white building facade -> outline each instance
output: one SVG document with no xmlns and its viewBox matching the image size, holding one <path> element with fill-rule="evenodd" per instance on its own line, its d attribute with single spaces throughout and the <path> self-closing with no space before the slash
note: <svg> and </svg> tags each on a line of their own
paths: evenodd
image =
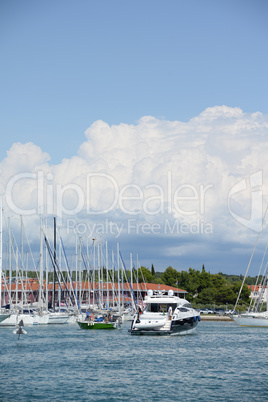
<svg viewBox="0 0 268 402">
<path fill-rule="evenodd" d="M 258 286 L 252 285 L 250 285 L 248 286 L 251 291 L 251 293 L 249 297 L 251 298 L 253 302 L 258 301 L 260 297 L 261 297 L 260 303 L 267 303 L 267 298 L 268 296 L 267 291 L 267 287 L 266 285 L 263 289 L 262 285 L 256 285 Z"/>
</svg>

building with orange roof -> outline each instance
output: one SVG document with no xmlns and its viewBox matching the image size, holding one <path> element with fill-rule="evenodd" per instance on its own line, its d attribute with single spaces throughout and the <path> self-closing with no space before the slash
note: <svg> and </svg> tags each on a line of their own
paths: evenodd
<svg viewBox="0 0 268 402">
<path fill-rule="evenodd" d="M 266 303 L 268 299 L 266 298 L 268 297 L 267 290 L 267 286 L 263 287 L 260 283 L 259 285 L 248 285 L 249 290 L 250 288 L 251 293 L 249 297 L 254 301 L 257 301 L 261 295 L 261 302 L 265 302 Z"/>
<path fill-rule="evenodd" d="M 156 291 L 167 291 L 172 290 L 177 297 L 185 298 L 187 292 L 181 289 L 162 284 L 144 283 L 133 283 L 132 288 L 129 283 L 118 284 L 118 283 L 107 282 L 102 283 L 85 281 L 86 282 L 81 282 L 61 283 L 61 290 L 59 293 L 59 284 L 55 284 L 55 299 L 57 304 L 59 300 L 65 301 L 69 304 L 73 303 L 76 296 L 78 301 L 84 304 L 96 302 L 100 299 L 104 304 L 108 300 L 123 300 L 128 304 L 132 299 L 132 295 L 139 303 L 143 300 L 149 289 Z M 23 280 L 13 281 L 10 288 L 8 281 L 2 283 L 3 306 L 9 304 L 11 299 L 11 304 L 20 303 L 33 303 L 38 302 L 40 289 L 39 282 L 37 279 L 28 278 Z M 53 283 L 47 283 L 43 281 L 44 300 L 46 297 L 46 292 L 48 292 L 48 305 L 50 306 L 52 302 L 53 292 Z"/>
</svg>

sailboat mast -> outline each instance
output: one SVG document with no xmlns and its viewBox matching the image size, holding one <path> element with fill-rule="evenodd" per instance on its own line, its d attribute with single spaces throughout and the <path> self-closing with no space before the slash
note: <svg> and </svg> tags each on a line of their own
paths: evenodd
<svg viewBox="0 0 268 402">
<path fill-rule="evenodd" d="M 97 253 L 98 269 L 98 299 L 99 309 L 100 307 L 102 308 L 101 292 L 100 284 L 101 280 L 101 276 L 100 259 L 100 243 L 98 240 L 97 249 Z"/>
<path fill-rule="evenodd" d="M 130 272 L 131 280 L 130 278 L 131 284 L 131 289 L 133 289 L 133 266 L 132 253 L 130 253 Z M 133 310 L 134 303 L 133 298 L 133 292 L 131 292 L 131 310 Z"/>
<path fill-rule="evenodd" d="M 136 298 L 137 300 L 137 304 L 139 301 L 139 296 L 138 292 L 139 288 L 138 273 L 139 264 L 138 259 L 138 253 L 137 256 L 137 265 L 136 263 L 137 267 L 137 273 L 136 277 L 137 285 L 137 294 L 136 292 L 137 298 Z"/>
<path fill-rule="evenodd" d="M 16 245 L 16 252 L 15 256 L 16 266 L 16 294 L 15 298 L 16 302 L 16 308 L 18 304 L 18 248 Z"/>
<path fill-rule="evenodd" d="M 120 314 L 121 312 L 121 301 L 120 294 L 121 290 L 120 283 L 120 268 L 119 251 L 119 245 L 117 242 L 117 260 L 118 276 L 118 310 Z"/>
<path fill-rule="evenodd" d="M 2 196 L 0 196 L 0 310 L 1 312 L 2 304 Z"/>
<path fill-rule="evenodd" d="M 40 218 L 40 270 L 39 289 L 39 308 L 42 309 L 43 305 L 43 239 L 42 222 L 42 218 Z"/>
<path fill-rule="evenodd" d="M 62 273 L 61 254 L 62 253 L 61 246 L 61 242 L 59 242 L 58 259 L 58 265 L 60 272 L 60 276 L 59 274 L 60 279 L 58 285 L 58 302 L 59 310 L 60 312 L 61 300 L 61 277 Z M 59 238 L 61 238 L 60 233 L 59 234 Z"/>
<path fill-rule="evenodd" d="M 106 293 L 106 307 L 108 311 L 110 306 L 110 302 L 109 298 L 110 300 L 109 289 L 109 281 L 108 268 L 109 270 L 108 265 L 108 245 L 106 240 L 106 290 L 107 288 Z"/>
<path fill-rule="evenodd" d="M 23 268 L 23 223 L 22 216 L 20 216 L 21 222 L 21 284 L 22 294 L 21 292 L 22 298 L 22 305 L 23 303 L 23 297 L 25 294 L 25 299 L 27 298 L 27 286 L 25 281 L 25 286 L 24 288 L 24 284 L 23 277 L 24 279 Z M 25 300 L 25 304 L 26 302 L 27 304 L 27 300 Z M 24 291 L 25 288 L 25 292 Z"/>
<path fill-rule="evenodd" d="M 11 234 L 11 230 L 10 217 L 8 217 L 8 228 L 9 246 L 9 300 L 10 308 L 11 310 L 12 302 L 11 292 L 12 278 L 12 249 Z"/>
<path fill-rule="evenodd" d="M 49 295 L 48 286 L 48 251 L 46 246 L 45 248 L 45 266 L 46 274 L 45 272 L 46 293 L 46 311 L 48 311 L 48 299 Z M 46 218 L 45 225 L 45 233 L 47 233 L 47 220 Z"/>
<path fill-rule="evenodd" d="M 95 240 L 93 237 L 93 273 L 92 277 L 93 283 L 93 302 L 92 300 L 93 307 L 94 309 L 95 299 Z"/>
<path fill-rule="evenodd" d="M 81 240 L 79 236 L 79 250 L 78 259 L 79 277 L 79 304 L 81 308 L 82 300 L 82 265 L 81 267 L 82 261 L 82 255 L 81 244 Z"/>
<path fill-rule="evenodd" d="M 112 306 L 114 310 L 115 304 L 115 268 L 114 255 L 114 251 L 112 251 Z"/>
<path fill-rule="evenodd" d="M 56 295 L 55 289 L 56 271 L 56 219 L 54 216 L 54 263 L 53 265 L 54 269 L 53 274 L 53 310 L 55 313 L 55 293 Z"/>
<path fill-rule="evenodd" d="M 77 298 L 79 301 L 80 306 L 81 306 L 79 297 L 78 280 L 78 235 L 76 231 L 76 239 L 75 256 L 75 287 Z"/>
</svg>

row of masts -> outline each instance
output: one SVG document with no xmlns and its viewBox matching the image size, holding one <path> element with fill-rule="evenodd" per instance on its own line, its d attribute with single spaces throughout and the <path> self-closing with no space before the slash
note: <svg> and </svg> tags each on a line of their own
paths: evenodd
<svg viewBox="0 0 268 402">
<path fill-rule="evenodd" d="M 3 258 L 2 247 L 3 243 L 2 218 L 2 204 L 1 207 L 1 227 L 0 238 L 1 242 L 0 261 L 0 306 L 9 305 L 10 309 L 23 305 L 28 305 L 30 301 L 37 302 L 40 309 L 46 309 L 51 308 L 54 312 L 64 301 L 65 305 L 67 297 L 68 306 L 80 310 L 83 305 L 94 306 L 123 309 L 127 302 L 132 309 L 136 302 L 132 291 L 133 277 L 133 267 L 132 254 L 130 254 L 130 279 L 117 243 L 116 255 L 113 251 L 109 253 L 107 241 L 104 249 L 102 241 L 93 238 L 90 250 L 87 240 L 86 253 L 83 253 L 83 238 L 76 233 L 75 252 L 75 266 L 74 273 L 71 268 L 64 247 L 63 242 L 56 226 L 56 218 L 54 218 L 53 249 L 50 245 L 47 226 L 41 219 L 40 230 L 40 254 L 36 265 L 25 230 L 22 217 L 21 218 L 21 248 L 20 253 L 11 229 L 10 218 L 8 218 L 7 227 L 8 238 L 7 243 L 8 247 L 5 256 L 5 267 L 3 267 Z M 32 289 L 29 273 L 34 271 L 37 278 L 36 282 L 39 286 L 37 290 Z M 25 253 L 24 239 L 26 235 L 28 251 Z M 137 256 L 136 279 L 138 285 L 138 258 Z M 50 285 L 51 273 L 53 274 L 53 290 Z M 127 299 L 124 293 L 127 289 Z M 14 262 L 15 264 L 15 277 L 14 274 Z"/>
</svg>

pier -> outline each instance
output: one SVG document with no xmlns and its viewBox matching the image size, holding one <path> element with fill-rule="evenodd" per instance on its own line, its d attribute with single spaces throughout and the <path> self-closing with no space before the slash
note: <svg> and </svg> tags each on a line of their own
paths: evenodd
<svg viewBox="0 0 268 402">
<path fill-rule="evenodd" d="M 201 321 L 235 321 L 229 316 L 212 315 L 211 315 L 201 315 Z"/>
</svg>

